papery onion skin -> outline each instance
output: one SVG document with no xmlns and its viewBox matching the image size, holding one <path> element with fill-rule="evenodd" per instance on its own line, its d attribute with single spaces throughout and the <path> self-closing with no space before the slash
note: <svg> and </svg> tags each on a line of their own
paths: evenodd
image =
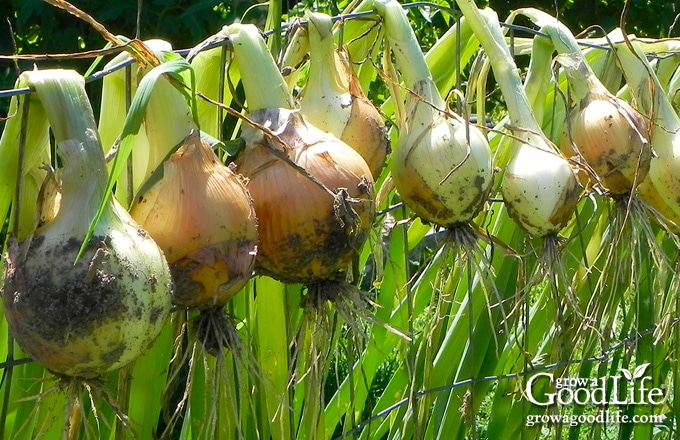
<svg viewBox="0 0 680 440">
<path fill-rule="evenodd" d="M 194 134 L 165 162 L 163 178 L 142 195 L 132 208 L 131 213 L 165 251 L 176 285 L 173 297 L 174 304 L 186 307 L 204 309 L 222 306 L 237 293 L 249 280 L 254 270 L 256 250 L 258 237 L 256 216 L 245 179 L 222 164 L 207 144 Z"/>
<path fill-rule="evenodd" d="M 601 179 L 605 187 L 613 194 L 624 194 L 629 193 L 646 178 L 651 158 L 651 152 L 647 140 L 649 136 L 643 119 L 632 107 L 623 101 L 615 103 L 605 99 L 596 99 L 583 104 L 572 119 L 572 140 L 581 155 Z"/>
<path fill-rule="evenodd" d="M 373 182 L 370 170 L 361 156 L 340 140 L 305 123 L 297 112 L 284 109 L 263 109 L 250 114 L 249 119 L 262 124 L 273 121 L 269 126 L 282 128 L 276 135 L 287 143 L 286 155 L 339 197 L 334 200 L 333 196 L 271 152 L 270 148 L 277 148 L 280 152 L 282 147 L 264 136 L 255 128 L 244 129 L 247 148 L 236 160 L 238 171 L 249 179 L 248 187 L 254 201 L 259 227 L 259 245 L 256 265 L 259 272 L 284 282 L 307 283 L 313 280 L 335 278 L 349 263 L 365 240 L 372 225 L 374 215 Z M 344 202 L 355 211 L 357 219 L 348 218 L 354 213 L 343 211 Z M 269 141 L 269 147 L 262 144 Z"/>
</svg>

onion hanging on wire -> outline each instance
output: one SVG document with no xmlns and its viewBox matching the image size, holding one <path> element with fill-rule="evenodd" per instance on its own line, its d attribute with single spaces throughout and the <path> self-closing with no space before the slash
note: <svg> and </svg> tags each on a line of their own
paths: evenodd
<svg viewBox="0 0 680 440">
<path fill-rule="evenodd" d="M 525 15 L 541 27 L 541 35 L 536 37 L 549 42 L 559 54 L 555 57 L 555 61 L 564 68 L 568 82 L 571 105 L 565 138 L 569 145 L 562 146 L 564 150 L 574 150 L 585 162 L 595 175 L 600 185 L 613 196 L 630 195 L 645 179 L 649 169 L 652 153 L 645 119 L 638 111 L 625 101 L 617 97 L 606 88 L 589 65 L 576 39 L 569 29 L 555 18 L 544 12 L 533 8 L 517 10 L 518 14 Z"/>
<path fill-rule="evenodd" d="M 296 346 L 304 369 L 305 389 L 310 401 L 318 402 L 323 393 L 327 341 L 332 337 L 334 315 L 336 310 L 352 328 L 359 328 L 356 323 L 358 317 L 376 320 L 371 315 L 365 294 L 347 282 L 347 269 L 368 236 L 374 217 L 373 179 L 369 167 L 359 153 L 331 134 L 321 130 L 310 123 L 295 109 L 286 84 L 256 27 L 252 25 L 235 24 L 224 27 L 222 33 L 228 37 L 233 49 L 233 62 L 240 70 L 247 108 L 241 136 L 246 146 L 236 158 L 237 171 L 249 179 L 248 188 L 253 199 L 259 227 L 259 238 L 256 271 L 286 283 L 300 283 L 306 287 L 306 294 L 302 297 L 303 319 Z M 306 406 L 304 417 L 318 417 L 312 406 Z M 317 426 L 317 420 L 308 426 Z"/>
<path fill-rule="evenodd" d="M 43 102 L 57 143 L 57 150 L 63 163 L 58 213 L 23 241 L 10 243 L 3 294 L 5 311 L 13 336 L 25 351 L 52 372 L 70 377 L 90 379 L 126 365 L 144 352 L 158 336 L 169 312 L 172 283 L 168 265 L 160 248 L 114 198 L 110 197 L 97 224 L 92 231 L 92 238 L 83 243 L 105 194 L 107 174 L 104 158 L 92 111 L 86 96 L 83 77 L 73 71 L 47 70 L 24 73 Z"/>
<path fill-rule="evenodd" d="M 309 123 L 292 104 L 285 82 L 275 66 L 257 29 L 253 26 L 235 24 L 224 28 L 233 44 L 235 62 L 241 71 L 249 111 L 247 115 L 251 125 L 244 124 L 242 136 L 246 144 L 245 149 L 236 159 L 237 171 L 249 179 L 248 188 L 253 198 L 259 225 L 259 239 L 257 265 L 260 272 L 282 281 L 294 283 L 306 283 L 321 279 L 338 278 L 344 270 L 366 238 L 373 221 L 374 207 L 371 171 L 362 157 L 345 143 Z M 246 70 L 258 65 L 258 75 L 246 75 Z"/>
<path fill-rule="evenodd" d="M 330 16 L 320 13 L 307 12 L 308 24 L 307 28 L 310 50 L 309 76 L 300 97 L 300 111 L 306 120 L 322 130 L 330 132 L 358 152 L 368 164 L 374 179 L 378 177 L 384 166 L 389 149 L 389 140 L 387 136 L 385 124 L 379 112 L 366 96 L 363 91 L 346 52 L 337 49 L 334 40 L 332 21 Z"/>
<path fill-rule="evenodd" d="M 131 214 L 149 233 L 165 252 L 176 286 L 172 302 L 180 306 L 203 309 L 221 307 L 243 287 L 252 274 L 256 255 L 257 227 L 255 212 L 243 178 L 224 165 L 197 132 L 192 132 L 183 143 L 163 164 L 163 176 L 137 199 L 131 210 Z"/>
<path fill-rule="evenodd" d="M 569 138 L 580 156 L 584 159 L 601 181 L 605 189 L 615 196 L 629 194 L 646 178 L 652 156 L 646 124 L 641 114 L 629 104 L 611 94 L 597 79 L 582 57 L 571 57 L 567 54 L 561 54 L 556 59 L 565 69 L 570 80 L 569 85 L 575 102 L 570 113 Z"/>
<path fill-rule="evenodd" d="M 478 10 L 473 0 L 457 0 L 458 5 L 481 43 L 488 56 L 497 82 L 500 88 L 508 108 L 508 115 L 515 130 L 511 158 L 505 168 L 501 188 L 506 208 L 515 222 L 534 237 L 544 237 L 555 236 L 566 224 L 572 216 L 580 196 L 580 186 L 571 164 L 543 132 L 534 115 L 526 94 L 521 83 L 515 62 L 504 39 L 497 15 L 492 10 Z"/>
<path fill-rule="evenodd" d="M 490 148 L 485 136 L 478 128 L 449 111 L 446 103 L 437 89 L 415 35 L 398 1 L 376 0 L 372 6 L 384 19 L 385 33 L 408 91 L 406 98 L 406 113 L 399 125 L 399 138 L 393 154 L 392 177 L 402 199 L 423 220 L 448 228 L 469 223 L 478 215 L 487 199 L 493 180 L 493 168 Z"/>
</svg>

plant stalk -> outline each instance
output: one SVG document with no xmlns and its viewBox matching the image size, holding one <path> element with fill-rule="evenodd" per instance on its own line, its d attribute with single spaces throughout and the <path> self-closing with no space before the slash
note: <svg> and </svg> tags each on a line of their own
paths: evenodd
<svg viewBox="0 0 680 440">
<path fill-rule="evenodd" d="M 224 28 L 232 43 L 236 63 L 239 69 L 244 90 L 248 100 L 247 105 L 249 113 L 257 110 L 271 108 L 279 108 L 294 109 L 293 102 L 286 83 L 264 41 L 258 29 L 253 25 L 234 23 Z"/>
</svg>

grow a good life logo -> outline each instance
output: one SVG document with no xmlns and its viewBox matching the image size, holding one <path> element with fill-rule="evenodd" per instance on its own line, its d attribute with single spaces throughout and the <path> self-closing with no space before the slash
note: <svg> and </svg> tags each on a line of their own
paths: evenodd
<svg viewBox="0 0 680 440">
<path fill-rule="evenodd" d="M 664 403 L 666 396 L 664 387 L 651 387 L 652 377 L 645 374 L 649 363 L 638 366 L 632 372 L 624 368 L 618 369 L 622 374 L 611 377 L 588 378 L 576 377 L 556 377 L 553 373 L 543 372 L 533 375 L 527 382 L 525 392 L 526 397 L 532 404 L 540 407 L 578 405 L 593 405 L 601 407 L 637 405 L 660 405 Z M 636 416 L 629 419 L 620 410 L 612 412 L 611 415 L 608 410 L 599 414 L 590 416 L 578 415 L 584 419 L 576 422 L 605 423 L 659 423 L 663 422 L 665 415 Z M 553 423 L 561 421 L 574 425 L 574 421 L 567 416 L 557 415 L 561 420 L 553 420 L 554 415 L 527 416 L 527 426 L 539 423 Z"/>
</svg>

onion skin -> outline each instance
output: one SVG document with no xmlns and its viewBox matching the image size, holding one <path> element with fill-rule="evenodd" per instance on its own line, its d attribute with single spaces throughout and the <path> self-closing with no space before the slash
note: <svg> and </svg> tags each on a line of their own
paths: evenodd
<svg viewBox="0 0 680 440">
<path fill-rule="evenodd" d="M 485 136 L 475 127 L 449 117 L 442 113 L 433 109 L 429 104 L 413 99 L 408 106 L 409 122 L 406 132 L 400 133 L 398 144 L 393 153 L 392 168 L 392 176 L 397 189 L 405 202 L 416 214 L 424 220 L 445 227 L 449 227 L 470 222 L 478 215 L 487 199 L 493 180 L 493 169 L 491 153 Z"/>
<path fill-rule="evenodd" d="M 618 98 L 609 92 L 593 72 L 579 50 L 575 48 L 576 52 L 559 54 L 555 59 L 565 68 L 573 104 L 569 114 L 568 137 L 571 143 L 564 150 L 573 150 L 582 157 L 599 179 L 601 184 L 614 196 L 628 194 L 644 181 L 649 171 L 652 154 L 649 142 L 650 138 L 645 118 L 627 102 Z"/>
<path fill-rule="evenodd" d="M 257 241 L 258 237 L 257 222 L 252 200 L 246 188 L 246 180 L 223 164 L 196 132 L 186 139 L 184 143 L 164 164 L 164 173 L 162 178 L 140 197 L 131 210 L 131 215 L 149 232 L 166 254 L 176 286 L 173 296 L 173 303 L 185 307 L 204 309 L 222 306 L 237 293 L 249 280 L 254 270 Z"/>
<path fill-rule="evenodd" d="M 565 158 L 555 152 L 534 145 L 545 145 L 538 136 L 529 136 L 532 143 L 519 145 L 516 153 L 506 167 L 501 185 L 501 190 L 509 215 L 517 224 L 534 237 L 543 237 L 555 235 L 565 226 L 572 216 L 580 197 L 582 189 L 573 170 Z"/>
<path fill-rule="evenodd" d="M 644 180 L 648 172 L 651 158 L 651 150 L 647 141 L 647 130 L 642 118 L 631 106 L 624 102 L 613 102 L 603 99 L 595 99 L 581 106 L 572 120 L 572 139 L 581 155 L 601 179 L 605 187 L 614 195 L 630 193 L 636 186 Z"/>
<path fill-rule="evenodd" d="M 8 250 L 3 297 L 5 313 L 13 336 L 25 352 L 52 372 L 73 377 L 92 378 L 126 365 L 148 349 L 160 332 L 171 308 L 170 297 L 173 287 L 168 266 L 161 250 L 146 232 L 134 222 L 122 206 L 112 199 L 82 255 L 75 263 L 83 238 L 78 228 L 73 229 L 73 216 L 83 216 L 81 201 L 66 183 L 76 176 L 91 172 L 71 164 L 72 157 L 64 160 L 70 176 L 64 176 L 64 189 L 61 206 L 56 217 L 35 231 L 34 235 L 20 242 L 12 240 Z M 60 147 L 60 151 L 71 148 L 71 155 L 79 152 L 67 140 L 68 147 Z M 101 171 L 106 171 L 101 157 Z"/>
<path fill-rule="evenodd" d="M 243 137 L 246 141 L 246 149 L 236 160 L 239 172 L 249 179 L 248 188 L 253 198 L 259 226 L 259 241 L 256 267 L 259 272 L 288 283 L 307 283 L 313 280 L 335 278 L 349 263 L 365 240 L 372 224 L 374 213 L 373 184 L 370 169 L 358 153 L 336 138 L 305 122 L 297 111 L 282 109 L 262 109 L 248 115 L 253 122 L 270 127 L 286 144 L 285 148 L 265 136 L 258 128 L 244 127 Z M 335 197 L 273 153 L 275 148 L 336 194 Z M 351 210 L 343 211 L 348 206 Z"/>
</svg>

